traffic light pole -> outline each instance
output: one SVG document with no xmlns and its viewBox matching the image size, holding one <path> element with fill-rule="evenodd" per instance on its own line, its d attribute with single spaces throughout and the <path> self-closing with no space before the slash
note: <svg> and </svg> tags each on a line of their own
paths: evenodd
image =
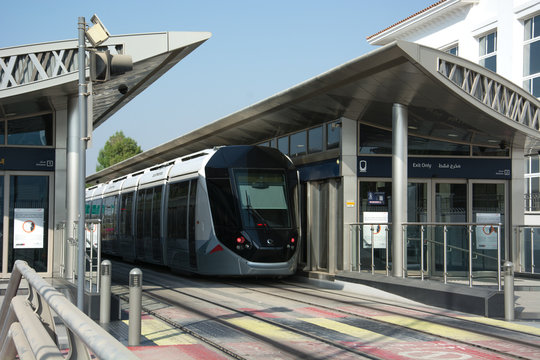
<svg viewBox="0 0 540 360">
<path fill-rule="evenodd" d="M 86 67 L 86 48 L 85 44 L 86 28 L 85 17 L 78 17 L 78 53 L 79 75 L 78 94 L 79 128 L 78 175 L 78 234 L 78 249 L 77 306 L 80 310 L 84 310 L 85 265 L 85 197 L 86 155 L 87 100 Z"/>
</svg>

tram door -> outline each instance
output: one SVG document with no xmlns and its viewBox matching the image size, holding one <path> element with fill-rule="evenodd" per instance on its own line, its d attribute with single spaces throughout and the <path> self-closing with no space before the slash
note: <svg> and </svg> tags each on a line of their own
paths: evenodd
<svg viewBox="0 0 540 360">
<path fill-rule="evenodd" d="M 308 268 L 313 271 L 333 272 L 339 264 L 336 263 L 337 256 L 336 255 L 342 245 L 341 236 L 342 210 L 340 206 L 341 183 L 339 178 L 330 180 L 309 182 L 307 185 L 307 213 L 308 217 L 307 224 L 307 244 Z"/>
</svg>

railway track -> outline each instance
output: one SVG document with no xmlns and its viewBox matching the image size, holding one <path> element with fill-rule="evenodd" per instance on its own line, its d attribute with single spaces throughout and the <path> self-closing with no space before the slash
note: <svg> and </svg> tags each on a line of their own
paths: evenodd
<svg viewBox="0 0 540 360">
<path fill-rule="evenodd" d="M 522 331 L 499 327 L 465 318 L 461 314 L 425 307 L 420 309 L 388 302 L 383 302 L 353 294 L 315 288 L 307 285 L 285 281 L 221 280 L 213 281 L 206 278 L 184 278 L 165 273 L 145 269 L 143 278 L 144 310 L 185 333 L 198 339 L 230 358 L 239 359 L 277 358 L 284 359 L 321 359 L 325 358 L 344 359 L 389 359 L 431 358 L 460 359 L 474 358 L 497 359 L 517 358 L 532 359 L 540 357 L 540 337 Z M 114 292 L 125 297 L 128 292 L 127 287 L 117 286 Z"/>
</svg>

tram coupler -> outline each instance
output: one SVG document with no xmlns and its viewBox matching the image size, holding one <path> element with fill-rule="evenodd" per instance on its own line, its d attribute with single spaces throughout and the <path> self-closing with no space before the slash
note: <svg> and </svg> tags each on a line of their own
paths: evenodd
<svg viewBox="0 0 540 360">
<path fill-rule="evenodd" d="M 138 268 L 133 268 L 129 274 L 129 323 L 128 346 L 136 346 L 140 345 L 141 331 L 141 320 L 142 298 L 142 271 Z"/>
<path fill-rule="evenodd" d="M 515 313 L 514 290 L 514 267 L 513 263 L 509 261 L 505 261 L 503 266 L 504 280 L 504 298 L 505 320 L 508 321 L 513 321 L 515 318 Z"/>
<path fill-rule="evenodd" d="M 107 324 L 110 322 L 111 302 L 111 269 L 112 265 L 109 260 L 105 260 L 101 262 L 100 271 L 101 280 L 100 289 L 100 324 Z"/>
</svg>

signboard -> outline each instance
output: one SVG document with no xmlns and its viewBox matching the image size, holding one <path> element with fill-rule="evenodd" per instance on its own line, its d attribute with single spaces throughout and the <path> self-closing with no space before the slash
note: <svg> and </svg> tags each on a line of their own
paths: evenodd
<svg viewBox="0 0 540 360">
<path fill-rule="evenodd" d="M 382 225 L 388 223 L 388 212 L 363 212 L 363 222 L 369 225 L 363 225 L 363 248 L 371 248 L 373 239 L 373 248 L 386 248 L 386 241 L 388 230 L 387 232 L 388 226 L 386 225 Z"/>
<path fill-rule="evenodd" d="M 44 248 L 44 209 L 28 208 L 14 208 L 14 249 Z"/>
<path fill-rule="evenodd" d="M 0 150 L 0 170 L 15 170 L 38 171 L 55 171 L 55 149 L 45 148 L 40 148 L 2 147 Z"/>
<path fill-rule="evenodd" d="M 368 192 L 368 204 L 371 205 L 385 205 L 385 193 L 383 192 Z"/>
<path fill-rule="evenodd" d="M 476 248 L 479 250 L 496 250 L 497 248 L 498 238 L 497 227 L 489 225 L 480 225 L 476 227 Z M 476 222 L 480 224 L 495 224 L 500 223 L 501 215 L 498 213 L 476 213 Z"/>
<path fill-rule="evenodd" d="M 409 157 L 407 170 L 409 178 L 455 178 L 478 179 L 511 179 L 511 160 L 506 158 L 499 159 L 473 158 L 425 158 Z M 392 158 L 387 156 L 362 156 L 358 158 L 358 177 L 392 177 Z"/>
</svg>

